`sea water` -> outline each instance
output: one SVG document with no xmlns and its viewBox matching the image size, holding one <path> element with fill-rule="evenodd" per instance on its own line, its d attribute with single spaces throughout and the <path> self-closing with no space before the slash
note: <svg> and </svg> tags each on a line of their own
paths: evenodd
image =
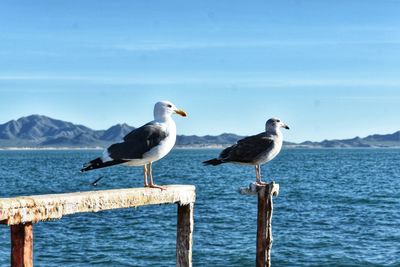
<svg viewBox="0 0 400 267">
<path fill-rule="evenodd" d="M 274 198 L 272 262 L 273 266 L 400 266 L 400 150 L 392 149 L 286 149 L 271 162 L 262 166 L 263 180 L 280 183 L 280 195 Z M 34 266 L 175 266 L 176 218 L 176 205 L 161 205 L 70 215 L 59 220 L 34 224 Z M 217 166 L 202 166 L 201 162 L 218 155 L 219 150 L 173 150 L 168 156 L 152 165 L 155 182 L 159 184 L 192 184 L 196 186 L 195 220 L 193 252 L 193 266 L 255 266 L 255 250 L 257 201 L 255 196 L 242 196 L 236 191 L 255 180 L 255 171 L 253 167 L 228 164 Z M 143 186 L 142 168 L 118 166 L 82 173 L 78 172 L 83 163 L 100 155 L 102 151 L 0 151 L 0 197 L 111 189 Z M 10 228 L 0 224 L 0 266 L 10 266 Z M 103 177 L 95 187 L 90 184 L 101 176 Z"/>
</svg>

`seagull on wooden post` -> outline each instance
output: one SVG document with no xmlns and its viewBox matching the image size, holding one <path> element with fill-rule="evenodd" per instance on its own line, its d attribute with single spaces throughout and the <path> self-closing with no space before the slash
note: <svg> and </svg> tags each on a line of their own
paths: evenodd
<svg viewBox="0 0 400 267">
<path fill-rule="evenodd" d="M 154 109 L 154 120 L 140 127 L 133 130 L 124 137 L 122 142 L 113 144 L 103 151 L 103 155 L 85 164 L 81 170 L 81 172 L 97 169 L 119 164 L 131 166 L 143 166 L 144 172 L 144 186 L 154 188 L 165 189 L 155 184 L 153 180 L 152 171 L 152 163 L 162 158 L 168 154 L 174 146 L 176 139 L 176 125 L 172 118 L 172 114 L 177 114 L 186 118 L 187 114 L 183 110 L 179 109 L 169 101 L 160 101 L 155 104 Z M 147 177 L 151 178 L 148 184 Z"/>
<path fill-rule="evenodd" d="M 212 165 L 214 166 L 225 163 L 235 163 L 245 165 L 251 165 L 255 166 L 256 176 L 256 184 L 264 184 L 261 179 L 260 165 L 268 162 L 274 158 L 281 150 L 283 141 L 283 137 L 280 128 L 290 129 L 288 128 L 290 127 L 277 118 L 271 118 L 266 123 L 265 128 L 265 132 L 255 135 L 243 138 L 233 145 L 224 149 L 219 155 L 218 158 L 211 159 L 203 162 L 204 165 Z"/>
</svg>

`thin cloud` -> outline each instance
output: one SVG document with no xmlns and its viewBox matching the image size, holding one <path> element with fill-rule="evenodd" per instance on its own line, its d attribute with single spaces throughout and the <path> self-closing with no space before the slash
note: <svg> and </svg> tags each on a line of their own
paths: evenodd
<svg viewBox="0 0 400 267">
<path fill-rule="evenodd" d="M 338 45 L 400 45 L 400 40 L 392 40 L 387 40 L 287 40 L 265 41 L 214 41 L 206 42 L 202 41 L 196 42 L 143 42 L 120 44 L 113 45 L 107 48 L 111 49 L 127 51 L 153 51 L 176 50 L 194 50 L 209 49 L 250 48 L 264 48 L 280 46 L 289 46 L 293 47 L 298 46 L 315 46 Z"/>
<path fill-rule="evenodd" d="M 211 49 L 236 48 L 259 47 L 275 46 L 280 43 L 274 42 L 233 42 L 235 41 L 230 42 L 225 42 L 154 42 L 136 43 L 118 44 L 109 48 L 130 51 L 151 51 L 174 50 L 179 50 L 202 49 Z"/>
<path fill-rule="evenodd" d="M 72 75 L 30 74 L 0 75 L 0 82 L 46 82 L 53 83 L 62 82 L 102 84 L 121 85 L 197 85 L 220 86 L 237 86 L 261 88 L 276 87 L 285 87 L 289 88 L 302 87 L 372 87 L 400 87 L 400 79 L 365 79 L 357 78 L 353 79 L 331 78 L 321 78 L 311 79 L 286 76 L 287 77 L 271 78 L 265 77 L 273 75 L 259 74 L 254 74 L 226 73 L 217 75 L 210 76 L 206 74 L 198 74 L 177 76 L 175 75 L 144 75 L 136 77 L 128 76 L 123 76 L 87 75 L 86 76 Z"/>
</svg>

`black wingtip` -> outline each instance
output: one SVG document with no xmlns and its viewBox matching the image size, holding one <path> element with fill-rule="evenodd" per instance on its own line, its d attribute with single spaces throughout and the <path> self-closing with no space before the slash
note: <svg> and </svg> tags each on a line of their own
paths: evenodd
<svg viewBox="0 0 400 267">
<path fill-rule="evenodd" d="M 109 161 L 103 162 L 101 158 L 97 158 L 83 165 L 83 167 L 81 170 L 81 172 L 91 171 L 92 170 L 107 167 L 123 163 L 127 162 L 129 160 L 117 159 Z"/>
<path fill-rule="evenodd" d="M 103 167 L 108 166 L 107 163 L 105 164 L 100 157 L 97 158 L 83 165 L 81 170 L 79 171 L 84 172 L 89 171 L 95 169 Z"/>
<path fill-rule="evenodd" d="M 85 164 L 84 166 L 83 164 L 83 168 L 79 171 L 82 173 L 90 170 L 93 169 L 93 165 L 91 164 Z"/>
<path fill-rule="evenodd" d="M 202 162 L 204 166 L 208 166 L 209 165 L 215 166 L 223 163 L 224 162 L 216 158 L 213 159 L 205 161 Z"/>
</svg>

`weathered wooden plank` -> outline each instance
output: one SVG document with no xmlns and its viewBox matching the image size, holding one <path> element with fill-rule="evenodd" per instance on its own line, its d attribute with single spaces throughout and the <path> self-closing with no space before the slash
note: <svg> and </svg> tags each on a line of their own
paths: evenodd
<svg viewBox="0 0 400 267">
<path fill-rule="evenodd" d="M 185 205 L 178 205 L 177 233 L 176 250 L 176 267 L 192 267 L 192 249 L 193 239 L 192 239 L 194 223 L 193 213 L 194 211 L 193 207 L 193 203 Z"/>
<path fill-rule="evenodd" d="M 103 210 L 134 207 L 158 204 L 177 203 L 184 205 L 195 202 L 195 187 L 190 185 L 172 185 L 164 186 L 166 190 L 150 188 L 135 188 L 107 190 L 45 195 L 14 197 L 16 198 L 0 198 L 0 221 L 9 225 L 13 225 L 28 222 L 35 222 L 55 219 L 59 219 L 65 215 L 84 212 L 97 212 Z"/>
<path fill-rule="evenodd" d="M 10 225 L 11 231 L 11 267 L 33 267 L 33 227 L 31 222 L 24 224 Z"/>
</svg>

